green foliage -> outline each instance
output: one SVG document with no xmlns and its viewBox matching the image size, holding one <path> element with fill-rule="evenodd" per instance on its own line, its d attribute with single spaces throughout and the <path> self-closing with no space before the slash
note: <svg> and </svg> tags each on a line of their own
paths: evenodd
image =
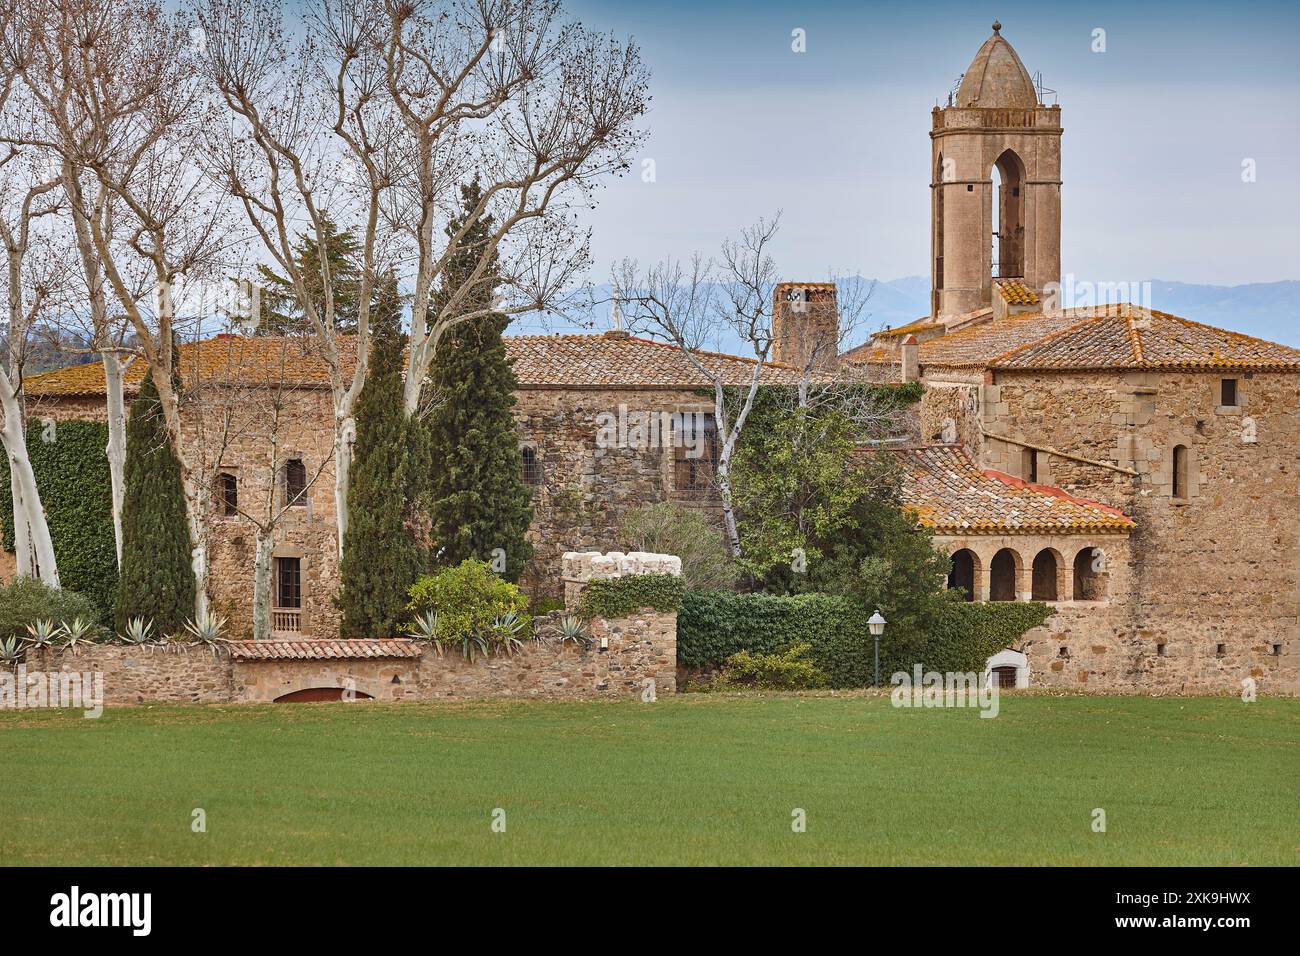
<svg viewBox="0 0 1300 956">
<path fill-rule="evenodd" d="M 810 658 L 826 675 L 830 687 L 868 687 L 874 680 L 874 646 L 866 622 L 875 608 L 841 595 L 808 593 L 789 596 L 702 591 L 685 593 L 678 619 L 678 661 L 689 667 L 718 667 L 736 653 L 771 654 L 801 642 L 811 645 Z M 910 671 L 917 662 L 927 671 L 981 671 L 988 657 L 1015 642 L 1025 631 L 1044 622 L 1053 609 L 1041 603 L 1005 603 L 971 604 L 945 601 L 930 628 L 920 633 L 888 624 L 881 640 L 882 684 L 896 670 Z"/>
<path fill-rule="evenodd" d="M 6 583 L 0 583 L 0 638 L 11 637 L 22 639 L 28 635 L 28 627 L 40 621 L 52 621 L 63 626 L 77 619 L 91 621 L 99 618 L 99 612 L 90 598 L 69 589 L 54 589 L 33 578 L 18 578 Z"/>
<path fill-rule="evenodd" d="M 737 570 L 722 535 L 699 511 L 674 502 L 660 502 L 632 509 L 624 515 L 620 529 L 620 546 L 626 551 L 642 551 L 679 556 L 682 562 L 682 578 L 687 589 L 729 588 L 736 582 Z"/>
<path fill-rule="evenodd" d="M 473 657 L 473 641 L 481 642 L 484 654 L 499 650 L 510 650 L 505 641 L 507 630 L 514 636 L 527 631 L 531 621 L 527 613 L 527 598 L 514 584 L 494 574 L 486 562 L 467 559 L 456 566 L 419 579 L 409 590 L 410 601 L 405 608 L 409 623 L 406 632 L 425 635 L 441 646 L 458 646 L 466 649 L 466 656 Z"/>
<path fill-rule="evenodd" d="M 715 684 L 715 689 L 749 689 L 802 690 L 815 689 L 826 685 L 827 677 L 808 657 L 812 647 L 807 641 L 789 645 L 782 651 L 770 654 L 752 654 L 747 651 L 738 652 L 727 659 Z"/>
<path fill-rule="evenodd" d="M 69 421 L 56 424 L 51 433 L 41 423 L 33 423 L 27 433 L 28 452 L 54 546 L 61 586 L 83 593 L 96 607 L 88 616 L 107 625 L 116 595 L 118 573 L 112 515 L 111 481 L 106 453 L 107 425 L 96 422 Z M 0 455 L 0 517 L 4 522 L 4 548 L 10 552 L 14 550 L 12 497 L 9 492 L 10 474 L 7 456 Z"/>
<path fill-rule="evenodd" d="M 677 612 L 681 606 L 684 589 L 683 581 L 679 576 L 668 574 L 643 574 L 591 581 L 584 588 L 580 602 L 580 611 L 587 617 L 597 616 L 609 618 L 627 616 L 647 607 L 664 612 Z"/>
<path fill-rule="evenodd" d="M 125 491 L 122 516 L 123 532 L 123 553 L 114 617 L 116 630 L 124 630 L 131 617 L 150 618 L 161 633 L 178 633 L 195 610 L 195 583 L 179 467 L 172 452 L 157 391 L 151 375 L 146 375 L 138 398 L 132 404 L 126 430 Z"/>
<path fill-rule="evenodd" d="M 403 337 L 400 330 L 400 301 L 395 279 L 390 276 L 383 281 L 372 313 L 373 329 L 371 363 L 355 409 L 356 431 L 355 453 L 348 491 L 348 525 L 340 571 L 340 589 L 334 603 L 342 612 L 340 626 L 342 637 L 377 638 L 395 635 L 406 618 L 407 593 L 424 565 L 424 554 L 410 527 L 417 480 L 425 470 L 423 432 L 418 422 L 405 416 L 403 405 Z"/>
<path fill-rule="evenodd" d="M 497 548 L 504 552 L 504 574 L 511 581 L 517 580 L 533 551 L 525 536 L 532 518 L 531 489 L 523 483 L 521 454 L 512 414 L 517 382 L 501 335 L 509 324 L 508 315 L 492 313 L 459 322 L 440 340 L 425 388 L 431 406 L 426 417 L 429 439 L 430 480 L 426 496 L 437 565 L 449 567 L 467 559 L 491 560 Z M 450 296 L 468 283 L 493 226 L 490 216 L 472 224 L 446 268 L 443 285 L 430 304 L 431 321 L 449 306 Z M 495 258 L 455 307 L 460 315 L 487 307 L 499 282 Z M 455 235 L 482 195 L 477 182 L 462 188 L 465 213 L 447 226 L 448 236 Z"/>
<path fill-rule="evenodd" d="M 555 598 L 547 598 L 532 599 L 530 611 L 534 616 L 538 616 L 559 610 L 564 610 L 566 605 L 563 599 Z"/>
<path fill-rule="evenodd" d="M 351 231 L 339 232 L 334 223 L 326 220 L 323 229 L 333 295 L 335 329 L 340 332 L 354 332 L 358 322 L 361 285 L 360 245 Z M 256 334 L 283 335 L 302 334 L 309 331 L 309 321 L 291 280 L 278 274 L 263 264 L 258 269 L 261 288 L 261 315 Z M 302 234 L 293 253 L 312 301 L 323 321 L 324 304 L 324 287 L 321 269 L 321 245 L 315 235 Z"/>
</svg>

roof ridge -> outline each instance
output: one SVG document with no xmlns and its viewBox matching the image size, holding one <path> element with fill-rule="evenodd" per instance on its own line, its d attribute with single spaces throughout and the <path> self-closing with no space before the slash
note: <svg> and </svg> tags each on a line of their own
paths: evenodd
<svg viewBox="0 0 1300 956">
<path fill-rule="evenodd" d="M 1105 314 L 1097 316 L 1090 316 L 1056 331 L 1049 332 L 1040 337 L 1024 343 L 987 360 L 987 365 L 991 367 L 1010 358 L 1014 355 L 1029 348 L 1046 344 L 1056 339 L 1107 317 Z M 1032 314 L 1047 317 L 1050 313 L 1041 312 Z"/>
<path fill-rule="evenodd" d="M 1242 340 L 1282 348 L 1295 353 L 1300 357 L 1300 349 L 1281 343 L 1251 335 L 1247 333 L 1212 325 L 1183 317 L 1175 314 L 1153 309 L 1146 309 L 1149 315 L 1177 322 L 1184 325 L 1220 333 Z"/>
</svg>

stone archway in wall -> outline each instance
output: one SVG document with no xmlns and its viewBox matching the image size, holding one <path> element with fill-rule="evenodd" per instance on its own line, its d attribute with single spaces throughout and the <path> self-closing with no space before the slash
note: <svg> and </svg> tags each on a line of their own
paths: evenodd
<svg viewBox="0 0 1300 956">
<path fill-rule="evenodd" d="M 1008 648 L 987 659 L 984 677 L 988 681 L 998 681 L 999 686 L 1005 688 L 1008 677 L 1015 688 L 1028 688 L 1030 681 L 1030 667 L 1027 655 Z"/>
<path fill-rule="evenodd" d="M 311 687 L 284 694 L 274 699 L 273 703 L 304 703 L 338 701 L 344 700 L 344 695 L 348 689 L 339 687 Z M 373 700 L 372 695 L 354 689 L 348 699 L 355 700 Z"/>
</svg>

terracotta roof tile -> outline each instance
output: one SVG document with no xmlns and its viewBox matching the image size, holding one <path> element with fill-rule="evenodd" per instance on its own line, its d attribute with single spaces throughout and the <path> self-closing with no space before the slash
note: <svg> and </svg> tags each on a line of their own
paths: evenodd
<svg viewBox="0 0 1300 956">
<path fill-rule="evenodd" d="M 423 649 L 418 642 L 399 639 L 381 639 L 377 640 L 297 640 L 231 641 L 227 643 L 232 659 L 250 661 L 307 659 L 418 658 Z"/>
<path fill-rule="evenodd" d="M 521 388 L 647 388 L 701 388 L 708 384 L 685 354 L 674 346 L 636 337 L 617 337 L 606 335 L 556 335 L 548 336 L 506 336 L 505 343 Z M 239 381 L 246 384 L 285 382 L 296 386 L 328 387 L 328 370 L 305 338 L 245 337 L 226 335 L 180 346 L 178 364 L 185 381 Z M 23 382 L 26 393 L 33 396 L 80 396 L 104 393 L 103 363 L 93 362 L 31 376 Z M 727 384 L 747 384 L 755 363 L 753 359 L 697 350 L 704 366 L 721 372 Z M 797 383 L 799 372 L 788 366 L 768 363 L 763 373 L 764 383 Z M 123 378 L 128 395 L 136 392 L 147 368 L 142 358 L 129 362 Z M 349 336 L 339 337 L 340 364 L 347 375 L 355 364 L 355 340 Z"/>
<path fill-rule="evenodd" d="M 906 471 L 902 491 L 903 505 L 916 515 L 921 524 L 941 534 L 978 534 L 1129 533 L 1135 523 L 1118 509 L 1071 495 L 1056 487 L 1029 483 L 997 471 L 978 469 L 963 447 L 955 445 L 933 445 L 901 452 Z"/>
<path fill-rule="evenodd" d="M 1031 305 L 1039 303 L 1038 295 L 1020 279 L 1004 279 L 995 282 L 995 286 L 1001 298 L 1010 305 Z"/>
</svg>

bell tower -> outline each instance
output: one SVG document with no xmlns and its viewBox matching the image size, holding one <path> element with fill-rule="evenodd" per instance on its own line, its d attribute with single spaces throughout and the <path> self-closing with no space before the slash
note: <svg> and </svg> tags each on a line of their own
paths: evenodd
<svg viewBox="0 0 1300 956">
<path fill-rule="evenodd" d="M 991 306 L 994 280 L 1017 277 L 1042 297 L 1044 286 L 1060 280 L 1060 189 L 1061 129 L 1059 105 L 1043 106 L 1031 78 L 1013 47 L 1000 35 L 1001 23 L 993 22 L 993 34 L 982 45 L 945 108 L 936 107 L 932 114 L 932 272 L 931 315 L 936 318 L 956 315 Z"/>
</svg>

